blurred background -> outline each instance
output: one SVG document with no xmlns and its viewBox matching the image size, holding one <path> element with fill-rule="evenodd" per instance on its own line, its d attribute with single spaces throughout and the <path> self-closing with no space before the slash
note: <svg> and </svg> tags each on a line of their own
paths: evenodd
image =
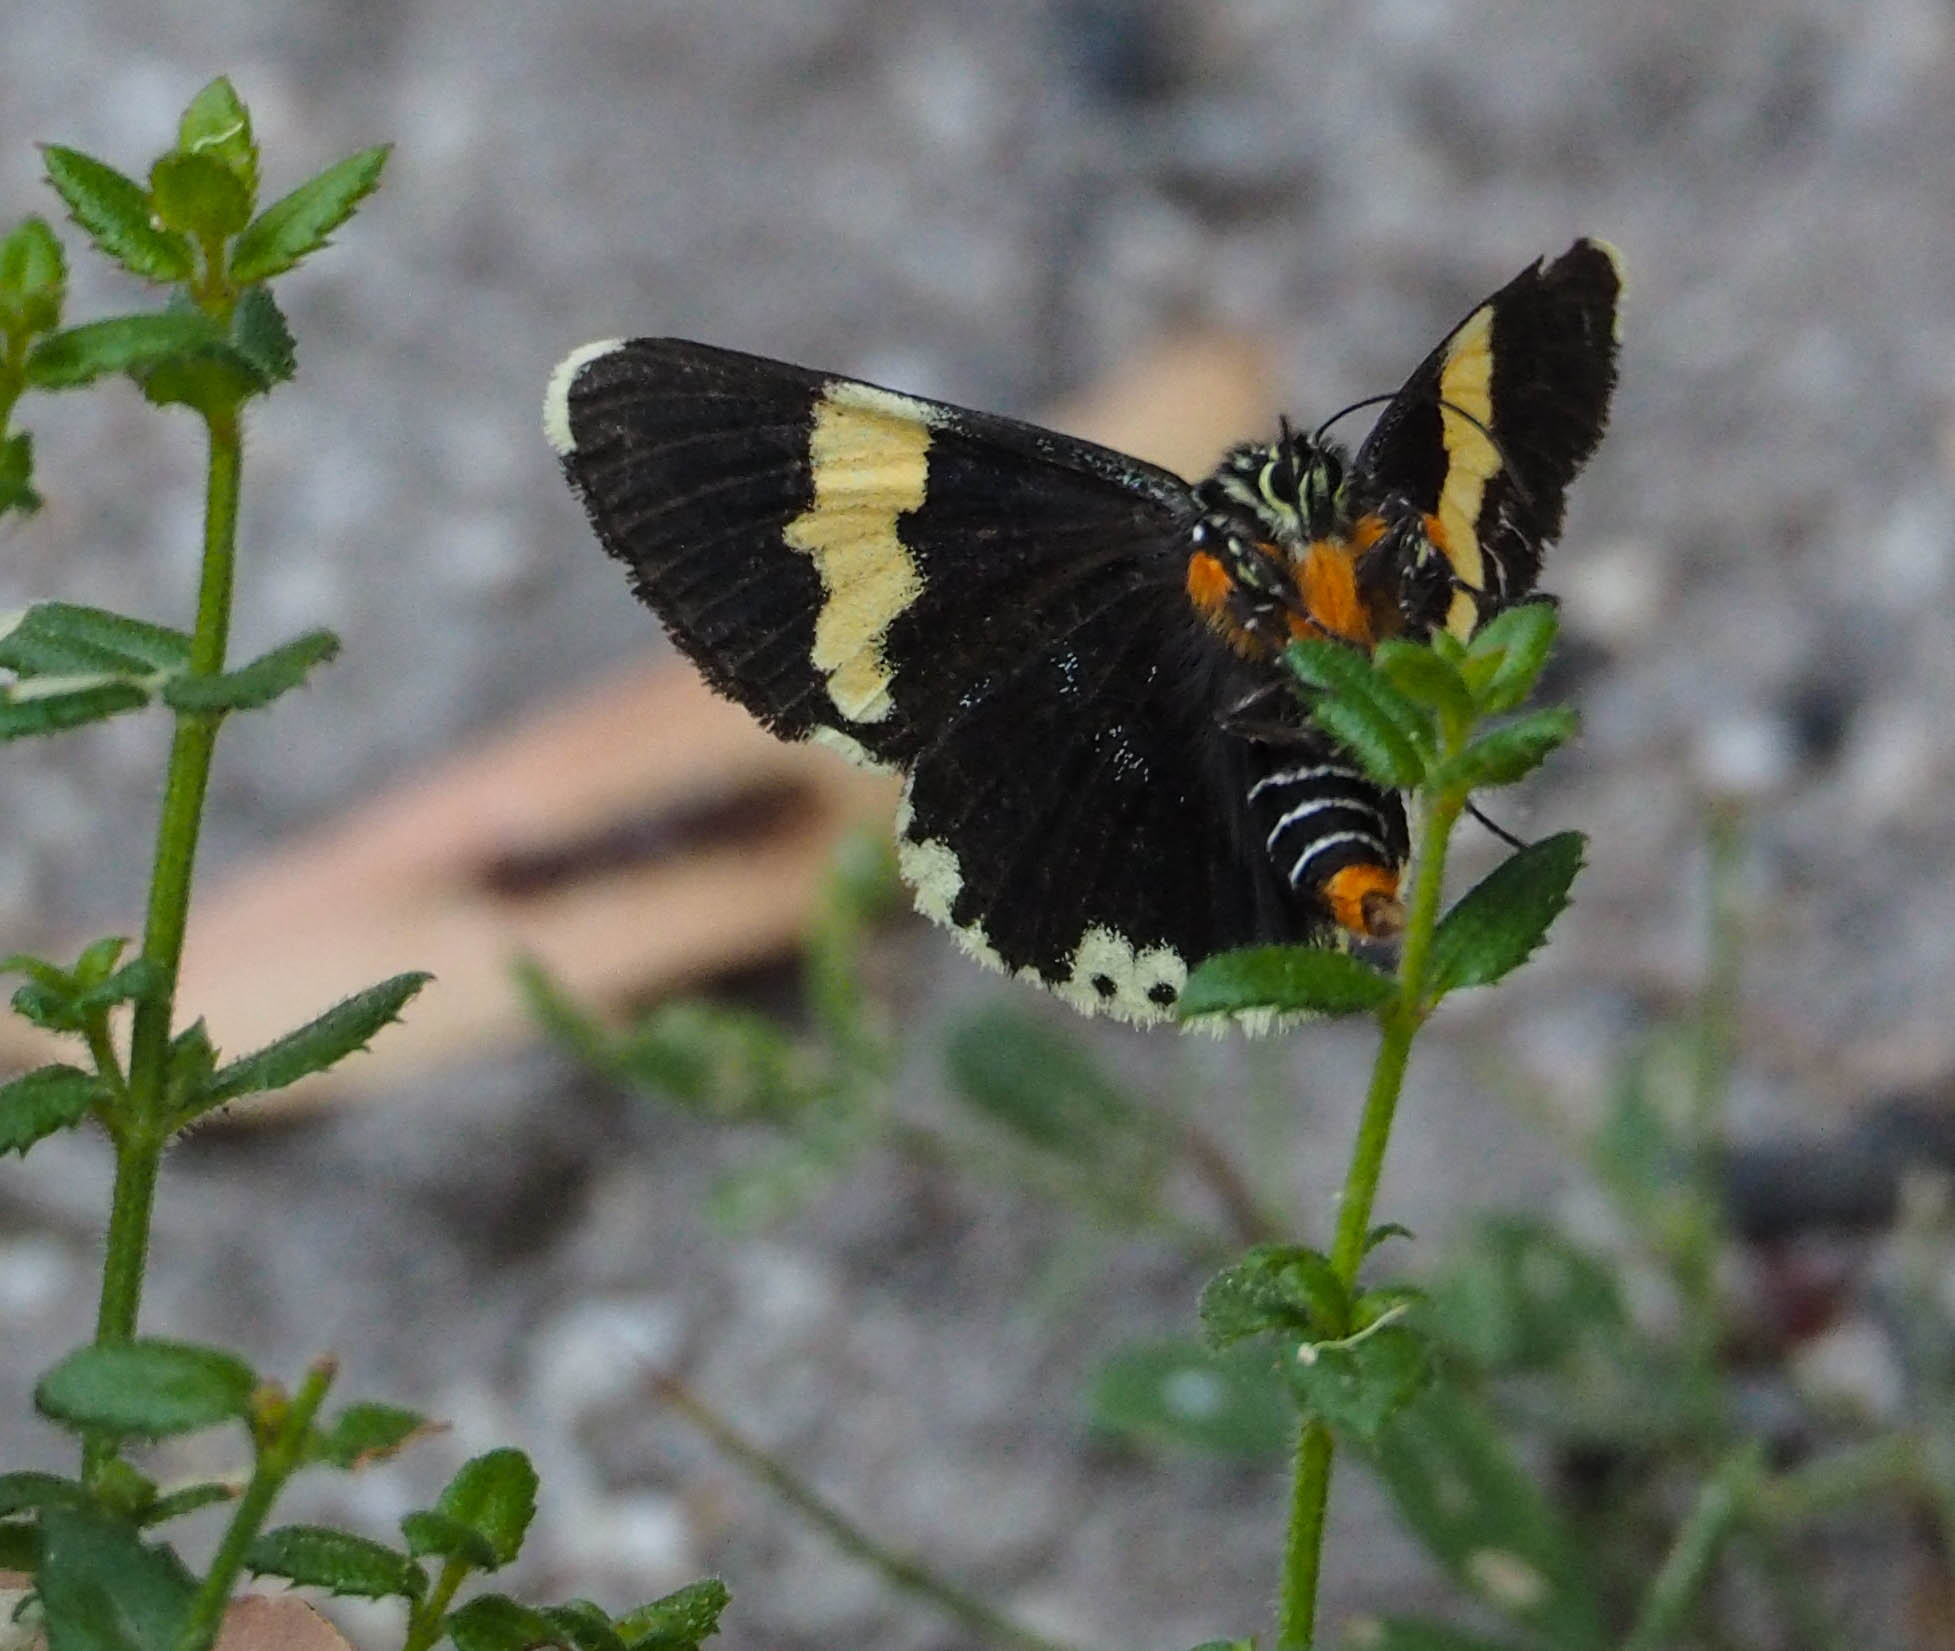
<svg viewBox="0 0 1955 1651">
<path fill-rule="evenodd" d="M 564 1 L 10 0 L 0 7 L 0 217 L 57 212 L 33 144 L 57 140 L 141 172 L 206 79 L 228 72 L 254 113 L 272 193 L 370 141 L 397 144 L 381 194 L 283 292 L 301 371 L 252 421 L 235 648 L 241 657 L 321 622 L 345 638 L 345 659 L 268 717 L 238 719 L 221 747 L 202 869 L 213 881 L 663 640 L 590 536 L 539 433 L 549 366 L 587 337 L 684 334 L 1027 417 L 1195 325 L 1250 337 L 1300 423 L 1396 383 L 1468 305 L 1583 232 L 1613 240 L 1628 264 L 1621 394 L 1543 581 L 1564 604 L 1558 691 L 1582 709 L 1585 737 L 1500 814 L 1513 831 L 1587 830 L 1592 863 L 1549 951 L 1500 995 L 1452 1004 L 1416 1060 L 1380 1207 L 1438 1253 L 1475 1208 L 1570 1197 L 1558 1132 L 1593 1117 L 1634 1040 L 1696 992 L 1705 967 L 1705 808 L 1739 804 L 1745 955 L 1732 1120 L 1750 1138 L 1840 1128 L 1897 1093 L 1936 1099 L 1955 1070 L 1955 648 L 1950 642 L 1955 456 L 1955 14 L 1945 0 L 1475 0 L 1295 4 L 1111 0 Z M 702 1193 L 728 1151 L 717 1131 L 626 1099 L 535 1048 L 426 1075 L 323 1115 L 198 1136 L 165 1174 L 147 1324 L 240 1344 L 270 1370 L 334 1349 L 345 1393 L 390 1398 L 452 1420 L 453 1434 L 319 1502 L 384 1534 L 407 1495 L 461 1456 L 506 1441 L 533 1451 L 546 1486 L 529 1583 L 622 1605 L 714 1568 L 734 1587 L 731 1644 L 920 1647 L 964 1642 L 842 1561 L 645 1396 L 635 1360 L 668 1361 L 841 1504 L 1056 1633 L 1103 1645 L 1178 1645 L 1252 1629 L 1276 1568 L 1282 1473 L 1092 1443 L 1078 1397 L 1094 1348 L 1123 1335 L 1186 1333 L 1201 1272 L 1157 1245 L 1104 1248 L 1074 1277 L 1063 1224 L 1033 1195 L 874 1155 L 772 1224 L 726 1236 Z M 54 595 L 185 621 L 202 499 L 196 426 L 125 391 L 25 402 L 48 508 L 0 534 L 0 609 Z M 0 952 L 135 924 L 161 767 L 161 722 L 139 718 L 0 755 Z M 65 1446 L 26 1416 L 32 1375 L 88 1332 L 106 1156 L 82 1139 L 0 1165 L 0 1447 L 9 1465 L 62 1462 Z M 1241 1092 L 1287 1093 L 1279 1178 L 1297 1221 L 1327 1233 L 1370 1045 L 1340 1026 L 1260 1049 L 1098 1028 L 1101 1058 L 1151 1088 L 1210 1098 L 1220 1138 L 1260 1141 Z M 937 1105 L 939 1028 L 1012 990 L 916 923 L 883 941 L 913 1040 L 898 1105 Z M 1328 1616 L 1446 1594 L 1355 1473 L 1339 1479 Z M 69 234 L 76 319 L 133 299 Z M 792 971 L 745 984 L 792 1010 Z"/>
</svg>

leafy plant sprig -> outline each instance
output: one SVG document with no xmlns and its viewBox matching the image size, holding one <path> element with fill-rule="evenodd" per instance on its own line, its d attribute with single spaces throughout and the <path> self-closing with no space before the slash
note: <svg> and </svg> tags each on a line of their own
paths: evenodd
<svg viewBox="0 0 1955 1651">
<path fill-rule="evenodd" d="M 200 1019 L 177 1029 L 177 987 L 195 860 L 215 740 L 229 715 L 264 708 L 337 655 L 337 638 L 311 630 L 236 668 L 227 663 L 246 407 L 294 375 L 294 342 L 266 283 L 319 251 L 381 178 L 387 146 L 356 152 L 261 209 L 258 150 L 245 106 L 221 77 L 189 102 L 173 146 L 141 182 L 78 150 L 46 145 L 47 178 L 98 251 L 138 277 L 173 289 L 165 309 L 64 326 L 66 255 L 48 223 L 31 217 L 0 238 L 0 514 L 37 509 L 31 436 L 9 426 L 23 395 L 129 377 L 154 405 L 188 407 L 207 436 L 203 554 L 193 622 L 187 630 L 53 600 L 0 619 L 0 740 L 51 734 L 158 704 L 174 723 L 140 950 L 117 936 L 88 943 L 72 964 L 22 954 L 0 960 L 0 971 L 24 976 L 11 1005 L 38 1028 L 79 1042 L 78 1063 L 49 1063 L 0 1086 L 0 1151 L 25 1152 L 52 1132 L 95 1120 L 116 1159 L 95 1340 L 61 1360 L 36 1386 L 36 1407 L 82 1441 L 80 1474 L 0 1473 L 0 1562 L 32 1574 L 50 1644 L 93 1651 L 205 1651 L 244 1572 L 405 1604 L 407 1651 L 448 1639 L 461 1651 L 521 1651 L 544 1644 L 610 1651 L 691 1651 L 716 1629 L 726 1590 L 704 1581 L 614 1619 L 587 1600 L 536 1609 L 490 1593 L 453 1605 L 461 1584 L 514 1558 L 534 1511 L 536 1475 L 518 1450 L 492 1451 L 465 1464 L 434 1505 L 402 1520 L 403 1548 L 313 1527 L 264 1528 L 290 1476 L 313 1464 L 349 1469 L 395 1450 L 427 1425 L 407 1409 L 358 1402 L 321 1421 L 334 1366 L 319 1360 L 290 1393 L 227 1351 L 137 1335 L 157 1178 L 169 1142 L 214 1107 L 296 1083 L 364 1047 L 428 981 L 416 971 L 373 985 L 258 1050 L 223 1061 Z M 242 1423 L 253 1463 L 243 1485 L 210 1482 L 165 1494 L 125 1458 L 127 1450 L 168 1436 Z M 231 1503 L 231 1517 L 201 1577 L 149 1530 L 212 1503 Z"/>
<path fill-rule="evenodd" d="M 1306 1651 L 1314 1642 L 1323 1535 L 1336 1436 L 1376 1449 L 1429 1381 L 1431 1362 L 1424 1334 L 1406 1321 L 1416 1293 L 1399 1286 L 1360 1291 L 1359 1272 L 1370 1251 L 1400 1229 L 1373 1227 L 1373 1206 L 1413 1041 L 1434 1010 L 1454 990 L 1497 982 L 1530 957 L 1565 904 L 1584 849 L 1579 833 L 1558 833 L 1520 850 L 1443 913 L 1443 881 L 1451 834 L 1474 792 L 1521 780 L 1575 731 L 1573 712 L 1557 708 L 1515 714 L 1534 686 L 1556 633 L 1556 614 L 1547 604 L 1525 604 L 1499 615 L 1465 644 L 1442 632 L 1427 645 L 1387 640 L 1370 657 L 1334 642 L 1298 643 L 1288 662 L 1311 695 L 1311 717 L 1346 747 L 1376 783 L 1415 794 L 1419 826 L 1403 939 L 1395 975 L 1346 952 L 1313 948 L 1254 948 L 1211 959 L 1193 973 L 1182 1001 L 1183 1015 L 1372 1015 L 1379 1027 L 1379 1046 L 1328 1254 L 1300 1246 L 1264 1246 L 1210 1283 L 1202 1315 L 1212 1343 L 1219 1348 L 1253 1335 L 1275 1335 L 1301 1416 L 1278 1610 L 1278 1644 L 1286 1651 Z M 1537 1600 L 1555 1604 L 1542 1570 L 1530 1568 Z"/>
</svg>

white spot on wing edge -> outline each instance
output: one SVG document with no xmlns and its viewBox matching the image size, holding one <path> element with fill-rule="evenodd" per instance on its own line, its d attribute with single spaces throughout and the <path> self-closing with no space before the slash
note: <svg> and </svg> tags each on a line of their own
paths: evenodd
<svg viewBox="0 0 1955 1651">
<path fill-rule="evenodd" d="M 560 457 L 567 458 L 576 450 L 576 444 L 570 422 L 568 399 L 572 383 L 581 369 L 589 362 L 620 349 L 626 341 L 618 337 L 588 343 L 572 351 L 556 365 L 549 377 L 543 407 L 543 428 L 550 445 Z"/>
<path fill-rule="evenodd" d="M 0 641 L 3 641 L 14 633 L 25 621 L 28 615 L 27 609 L 0 612 Z"/>
<path fill-rule="evenodd" d="M 964 879 L 955 849 L 939 838 L 912 838 L 913 809 L 907 785 L 894 819 L 899 870 L 913 891 L 916 910 L 951 933 L 964 951 L 989 968 L 1051 992 L 1083 1014 L 1106 1016 L 1145 1027 L 1173 1020 L 1177 1030 L 1219 1037 L 1232 1030 L 1258 1037 L 1314 1017 L 1259 1010 L 1178 1020 L 1173 1005 L 1159 1005 L 1147 996 L 1148 987 L 1165 982 L 1182 994 L 1189 973 L 1186 961 L 1166 946 L 1136 950 L 1127 939 L 1102 925 L 1090 926 L 1076 945 L 1065 980 L 1048 980 L 1030 965 L 1013 971 L 992 945 L 981 924 L 959 926 L 951 914 Z M 1103 997 L 1092 983 L 1095 974 L 1105 974 L 1117 987 L 1112 998 Z"/>
<path fill-rule="evenodd" d="M 950 914 L 962 886 L 963 876 L 955 851 L 938 839 L 913 839 L 909 833 L 913 815 L 910 791 L 906 784 L 894 820 L 899 871 L 913 891 L 916 909 L 935 923 L 961 933 Z"/>
<path fill-rule="evenodd" d="M 1160 984 L 1172 987 L 1177 1001 L 1186 985 L 1188 970 L 1185 960 L 1166 946 L 1141 949 L 1113 930 L 1097 925 L 1084 931 L 1071 957 L 1069 977 L 1052 987 L 1061 998 L 1087 1013 L 1102 1012 L 1143 1025 L 1170 1017 L 1173 1007 L 1155 1002 L 1147 993 Z M 1094 982 L 1100 979 L 1112 982 L 1112 995 L 1103 994 Z"/>
</svg>

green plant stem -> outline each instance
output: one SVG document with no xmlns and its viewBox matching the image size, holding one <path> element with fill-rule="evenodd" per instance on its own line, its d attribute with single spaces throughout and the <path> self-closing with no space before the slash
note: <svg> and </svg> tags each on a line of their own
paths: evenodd
<svg viewBox="0 0 1955 1651">
<path fill-rule="evenodd" d="M 313 1420 L 334 1378 L 335 1366 L 329 1358 L 313 1363 L 269 1440 L 261 1442 L 254 1471 L 177 1634 L 174 1651 L 206 1651 L 214 1641 L 248 1551 L 258 1535 L 277 1495 L 302 1461 Z"/>
<path fill-rule="evenodd" d="M 1732 1452 L 1705 1486 L 1677 1534 L 1670 1551 L 1649 1590 L 1634 1628 L 1623 1644 L 1623 1651 L 1655 1651 L 1671 1643 L 1688 1609 L 1700 1591 L 1731 1528 L 1745 1510 L 1749 1491 L 1760 1471 L 1762 1447 L 1754 1440 Z"/>
<path fill-rule="evenodd" d="M 118 1054 L 113 1043 L 107 1013 L 89 1015 L 84 1036 L 98 1074 L 109 1087 L 114 1098 L 112 1105 L 119 1106 L 126 1096 L 127 1085 Z"/>
<path fill-rule="evenodd" d="M 135 1332 L 146 1263 L 156 1181 L 169 1131 L 166 1113 L 167 1069 L 175 995 L 199 831 L 220 715 L 194 712 L 178 716 L 171 749 L 154 857 L 142 955 L 156 966 L 160 985 L 135 1008 L 127 1082 L 115 1131 L 116 1174 L 107 1236 L 96 1336 L 98 1344 L 129 1339 Z M 228 638 L 242 454 L 240 423 L 235 410 L 210 417 L 204 554 L 190 664 L 191 674 L 217 674 L 223 667 Z M 91 1440 L 83 1464 L 91 1482 L 109 1453 Z"/>
<path fill-rule="evenodd" d="M 408 1631 L 403 1642 L 403 1651 L 428 1651 L 441 1637 L 442 1626 L 454 1596 L 469 1573 L 470 1565 L 464 1559 L 450 1558 L 444 1562 L 435 1584 L 426 1597 L 411 1609 Z"/>
<path fill-rule="evenodd" d="M 1312 1417 L 1303 1423 L 1297 1448 L 1292 1501 L 1279 1600 L 1278 1651 L 1308 1651 L 1314 1642 L 1316 1605 L 1320 1579 L 1323 1540 L 1334 1457 L 1334 1439 L 1328 1427 Z"/>
<path fill-rule="evenodd" d="M 718 1449 L 747 1469 L 791 1506 L 815 1523 L 844 1551 L 877 1571 L 891 1586 L 930 1601 L 952 1619 L 989 1640 L 1025 1651 L 1071 1651 L 1015 1622 L 981 1600 L 930 1572 L 924 1566 L 883 1546 L 774 1457 L 753 1444 L 675 1378 L 656 1374 L 651 1381 L 657 1396 L 705 1434 Z"/>
<path fill-rule="evenodd" d="M 1431 1007 L 1426 1000 L 1430 950 L 1440 914 L 1448 842 L 1467 798 L 1462 794 L 1429 799 L 1399 965 L 1397 994 L 1379 1010 L 1380 1043 L 1342 1195 L 1330 1263 L 1347 1290 L 1354 1289 L 1364 1257 L 1390 1133 L 1413 1042 Z M 1313 1418 L 1302 1427 L 1297 1447 L 1291 1514 L 1278 1601 L 1278 1651 L 1307 1651 L 1314 1644 L 1316 1607 L 1334 1450 L 1331 1430 Z"/>
</svg>

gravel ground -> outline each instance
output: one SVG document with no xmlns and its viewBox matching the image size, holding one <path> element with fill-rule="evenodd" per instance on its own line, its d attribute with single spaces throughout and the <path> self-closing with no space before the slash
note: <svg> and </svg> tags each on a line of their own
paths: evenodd
<svg viewBox="0 0 1955 1651">
<path fill-rule="evenodd" d="M 237 648 L 249 652 L 323 621 L 349 646 L 317 688 L 226 736 L 206 865 L 217 872 L 652 641 L 558 480 L 535 418 L 549 364 L 581 339 L 637 330 L 698 336 L 981 406 L 1028 410 L 1122 362 L 1177 321 L 1223 320 L 1267 335 L 1300 419 L 1393 384 L 1470 301 L 1582 231 L 1616 241 L 1632 273 L 1619 409 L 1552 563 L 1586 737 L 1518 807 L 1517 829 L 1588 829 L 1594 862 L 1551 952 L 1495 1004 L 1458 1004 L 1417 1062 L 1382 1207 L 1440 1244 L 1476 1206 L 1550 1198 L 1568 1173 L 1515 1092 L 1586 1117 L 1625 1047 L 1697 978 L 1703 799 L 1746 802 L 1751 936 L 1739 1095 L 1742 1126 L 1762 1135 L 1955 1070 L 1955 836 L 1949 528 L 1955 472 L 1955 15 L 1942 0 L 1486 0 L 1287 5 L 918 0 L 402 1 L 14 0 L 0 12 L 0 218 L 47 210 L 32 141 L 65 141 L 139 170 L 208 75 L 229 71 L 252 106 L 275 188 L 378 137 L 398 142 L 383 195 L 287 290 L 303 371 L 254 421 Z M 1095 1348 L 1187 1327 L 1196 1275 L 1146 1246 L 1096 1254 L 1083 1287 L 1025 1295 L 1064 1252 L 1060 1226 L 1034 1198 L 879 1160 L 763 1235 L 717 1234 L 698 1193 L 728 1152 L 713 1134 L 590 1091 L 542 1055 L 441 1077 L 342 1117 L 193 1141 L 165 1180 L 148 1325 L 233 1342 L 277 1370 L 330 1346 L 359 1390 L 450 1417 L 453 1434 L 313 1505 L 380 1531 L 451 1462 L 500 1441 L 537 1455 L 547 1499 L 523 1585 L 623 1605 L 715 1567 L 736 1587 L 731 1644 L 924 1647 L 963 1643 L 929 1614 L 892 1601 L 644 1398 L 634 1361 L 666 1359 L 842 1505 L 1060 1635 L 1161 1648 L 1258 1628 L 1274 1569 L 1282 1485 L 1275 1474 L 1091 1448 L 1075 1400 Z M 49 594 L 182 614 L 201 494 L 192 426 L 114 392 L 30 405 L 49 510 L 0 539 L 0 608 Z M 0 948 L 131 919 L 159 768 L 155 725 L 139 720 L 6 755 L 0 810 Z M 104 1176 L 92 1141 L 0 1165 L 0 1454 L 55 1466 L 62 1447 L 25 1416 L 31 1374 L 85 1333 Z M 1366 1059 L 1362 1038 L 1324 1030 L 1280 1055 L 1309 1104 L 1289 1146 L 1288 1194 L 1324 1220 Z M 1446 1598 L 1353 1473 L 1339 1479 L 1330 1614 Z M 930 1028 L 996 990 L 933 934 L 891 936 L 919 1039 L 903 1102 L 931 1105 Z M 1215 1093 L 1214 1129 L 1246 1143 L 1231 1095 L 1254 1056 L 1106 1031 L 1108 1058 L 1155 1082 Z M 99 313 L 128 294 L 81 261 L 76 313 Z"/>
</svg>

